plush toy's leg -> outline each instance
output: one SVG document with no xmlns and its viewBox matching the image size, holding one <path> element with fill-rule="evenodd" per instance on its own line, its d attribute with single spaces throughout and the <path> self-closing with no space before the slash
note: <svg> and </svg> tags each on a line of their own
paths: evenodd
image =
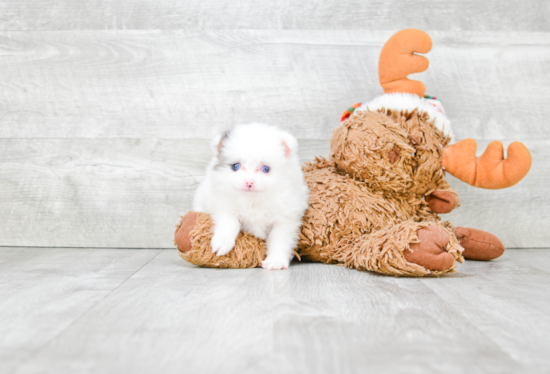
<svg viewBox="0 0 550 374">
<path fill-rule="evenodd" d="M 223 256 L 218 256 L 212 252 L 211 245 L 213 223 L 209 215 L 201 212 L 190 212 L 183 216 L 176 229 L 174 241 L 182 258 L 193 264 L 206 267 L 231 268 L 251 268 L 261 266 L 261 262 L 266 258 L 266 251 L 265 242 L 249 234 L 240 233 L 237 237 L 235 247 L 227 254 Z"/>
<path fill-rule="evenodd" d="M 484 231 L 470 228 L 457 227 L 454 232 L 464 250 L 463 253 L 464 258 L 474 260 L 491 260 L 499 257 L 504 253 L 505 248 L 502 242 L 494 235 Z"/>
<path fill-rule="evenodd" d="M 339 243 L 328 253 L 321 252 L 321 256 L 328 256 L 332 259 L 344 264 L 349 267 L 391 275 L 414 276 L 437 276 L 445 273 L 454 272 L 456 268 L 456 261 L 463 262 L 461 254 L 462 249 L 453 233 L 441 223 L 435 223 L 406 221 L 363 237 L 351 243 L 343 240 Z"/>
</svg>

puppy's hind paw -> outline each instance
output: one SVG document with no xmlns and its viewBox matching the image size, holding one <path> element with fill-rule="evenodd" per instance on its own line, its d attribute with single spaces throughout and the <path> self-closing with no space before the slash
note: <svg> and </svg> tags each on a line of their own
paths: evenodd
<svg viewBox="0 0 550 374">
<path fill-rule="evenodd" d="M 262 260 L 262 268 L 269 270 L 284 270 L 288 269 L 289 264 L 290 260 L 280 256 L 271 255 L 270 257 L 269 254 L 263 262 Z"/>
</svg>

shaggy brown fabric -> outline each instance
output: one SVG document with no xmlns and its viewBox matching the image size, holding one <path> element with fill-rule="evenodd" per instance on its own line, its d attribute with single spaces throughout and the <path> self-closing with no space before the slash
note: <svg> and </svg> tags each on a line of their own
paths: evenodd
<svg viewBox="0 0 550 374">
<path fill-rule="evenodd" d="M 304 165 L 305 178 L 310 190 L 309 208 L 305 214 L 298 244 L 298 251 L 305 260 L 339 264 L 358 269 L 375 271 L 386 274 L 415 276 L 436 275 L 454 271 L 454 258 L 462 263 L 461 248 L 448 226 L 438 223 L 439 219 L 429 208 L 427 203 L 418 195 L 404 195 L 382 191 L 372 191 L 364 182 L 354 179 L 350 176 L 340 174 L 334 162 L 318 157 L 314 162 Z M 417 231 L 431 223 L 441 227 L 452 236 L 451 242 L 442 249 L 452 254 L 453 262 L 447 269 L 433 271 L 406 260 L 403 253 L 413 243 L 418 243 Z M 427 258 L 424 263 L 432 261 Z M 428 253 L 429 258 L 434 256 Z"/>
<path fill-rule="evenodd" d="M 455 271 L 455 260 L 463 261 L 460 253 L 462 249 L 456 240 L 439 248 L 453 259 L 446 268 L 438 269 L 434 267 L 433 271 L 418 264 L 433 264 L 431 249 L 432 241 L 428 240 L 421 242 L 418 235 L 424 228 L 429 226 L 428 222 L 420 223 L 412 221 L 407 221 L 375 232 L 370 235 L 357 238 L 351 243 L 348 238 L 343 238 L 338 244 L 329 248 L 330 252 L 324 252 L 330 258 L 351 268 L 373 271 L 389 275 L 404 276 L 438 276 L 442 274 Z M 407 260 L 404 252 L 412 245 L 419 244 L 419 256 L 414 258 L 415 262 Z M 442 230 L 447 231 L 442 225 Z"/>
<path fill-rule="evenodd" d="M 176 239 L 180 255 L 185 260 L 193 264 L 206 267 L 229 268 L 252 268 L 260 266 L 266 255 L 266 251 L 265 242 L 247 233 L 240 233 L 237 238 L 235 248 L 224 256 L 218 256 L 212 252 L 210 244 L 212 236 L 212 232 L 213 222 L 209 215 L 201 212 L 191 212 L 187 214 L 196 214 L 196 223 L 194 227 L 187 225 L 179 225 L 188 231 L 188 237 L 190 238 L 191 250 L 184 251 L 179 248 L 180 240 Z M 181 218 L 183 222 L 187 220 L 187 215 Z M 179 238 L 185 238 L 185 234 L 181 233 Z"/>
<path fill-rule="evenodd" d="M 475 260 L 491 260 L 499 257 L 504 253 L 505 249 L 503 244 L 495 235 L 476 229 L 459 227 L 454 230 L 454 234 L 458 239 L 462 247 L 464 247 L 463 256 L 468 259 Z"/>
<path fill-rule="evenodd" d="M 443 179 L 444 173 L 440 160 L 445 146 L 449 143 L 450 138 L 437 128 L 425 112 L 401 112 L 389 110 L 374 112 L 356 110 L 341 126 L 334 130 L 331 142 L 331 157 L 340 170 L 368 183 L 372 190 L 390 191 L 399 194 L 424 194 L 437 188 L 439 181 Z M 390 159 L 390 153 L 395 148 L 399 149 L 400 159 L 393 164 Z"/>
<path fill-rule="evenodd" d="M 450 200 L 457 195 L 444 180 L 444 173 L 439 160 L 443 147 L 449 140 L 424 114 L 417 112 L 399 112 L 382 110 L 377 112 L 356 112 L 335 131 L 331 145 L 331 159 L 317 158 L 303 167 L 305 179 L 310 191 L 309 207 L 304 216 L 296 252 L 306 260 L 335 264 L 392 275 L 411 276 L 436 276 L 456 270 L 455 261 L 462 262 L 462 249 L 453 233 L 450 223 L 442 223 L 424 199 L 425 194 L 436 194 L 441 190 Z M 181 255 L 188 261 L 202 266 L 225 267 L 248 267 L 259 266 L 265 254 L 265 243 L 247 234 L 240 234 L 235 249 L 225 256 L 219 257 L 211 253 L 210 245 L 212 221 L 207 216 L 199 214 L 196 226 L 189 234 L 192 249 Z M 446 242 L 439 237 L 445 232 Z"/>
<path fill-rule="evenodd" d="M 360 238 L 351 244 L 342 239 L 340 247 L 334 246 L 331 253 L 321 254 L 312 247 L 300 251 L 306 260 L 329 263 L 339 263 L 351 268 L 362 270 L 368 270 L 390 275 L 407 276 L 438 276 L 442 274 L 455 271 L 455 259 L 462 262 L 461 249 L 454 236 L 449 236 L 449 228 L 441 224 L 418 223 L 410 221 L 377 232 L 369 237 Z M 239 233 L 235 248 L 225 256 L 217 256 L 211 252 L 210 242 L 212 235 L 213 222 L 206 213 L 189 212 L 179 223 L 175 241 L 181 257 L 188 262 L 205 267 L 230 268 L 246 268 L 259 267 L 266 254 L 264 241 L 247 234 Z M 430 237 L 433 227 L 436 232 L 444 232 L 447 240 L 442 240 L 436 236 Z M 446 259 L 447 266 L 441 266 L 442 259 Z M 438 251 L 434 250 L 434 242 Z M 184 249 L 190 246 L 192 250 Z"/>
</svg>

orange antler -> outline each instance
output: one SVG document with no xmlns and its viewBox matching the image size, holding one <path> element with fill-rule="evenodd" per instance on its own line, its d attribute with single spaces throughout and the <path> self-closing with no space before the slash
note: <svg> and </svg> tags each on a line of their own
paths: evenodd
<svg viewBox="0 0 550 374">
<path fill-rule="evenodd" d="M 382 49 L 379 60 L 379 81 L 385 93 L 411 93 L 423 97 L 425 92 L 425 86 L 422 82 L 408 79 L 407 75 L 425 71 L 429 65 L 428 58 L 414 54 L 416 53 L 427 53 L 431 50 L 432 44 L 431 39 L 428 34 L 420 30 L 414 29 L 404 29 L 393 35 L 386 43 Z"/>
<path fill-rule="evenodd" d="M 508 157 L 504 160 L 504 150 L 501 141 L 494 141 L 490 143 L 484 153 L 478 158 L 476 158 L 477 142 L 472 139 L 465 139 L 455 144 L 445 148 L 442 163 L 446 171 L 461 180 L 473 186 L 488 189 L 498 189 L 512 186 L 519 182 L 528 172 L 531 166 L 531 156 L 529 151 L 526 146 L 519 142 L 514 142 L 509 145 L 507 152 Z"/>
</svg>

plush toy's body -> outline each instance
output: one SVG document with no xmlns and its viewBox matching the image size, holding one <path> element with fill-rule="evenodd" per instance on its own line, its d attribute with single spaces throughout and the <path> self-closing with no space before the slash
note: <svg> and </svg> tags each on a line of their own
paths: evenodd
<svg viewBox="0 0 550 374">
<path fill-rule="evenodd" d="M 521 143 L 513 143 L 508 150 L 508 159 L 504 160 L 501 143 L 492 143 L 479 159 L 475 159 L 475 141 L 466 140 L 450 146 L 448 120 L 440 110 L 423 98 L 423 83 L 407 80 L 406 75 L 427 69 L 427 59 L 414 55 L 415 51 L 426 53 L 431 47 L 431 39 L 420 30 L 403 30 L 390 39 L 382 51 L 379 70 L 380 81 L 388 94 L 345 115 L 342 124 L 334 131 L 329 159 L 318 158 L 304 166 L 304 175 L 310 191 L 309 207 L 304 216 L 297 251 L 302 259 L 335 264 L 392 275 L 422 276 L 443 274 L 455 270 L 457 261 L 462 263 L 463 257 L 484 260 L 500 257 L 505 248 L 494 235 L 475 229 L 455 228 L 448 222 L 442 222 L 437 213 L 446 213 L 458 206 L 458 197 L 444 179 L 445 170 L 474 186 L 488 188 L 504 188 L 516 183 L 528 172 L 531 163 L 529 152 Z M 212 220 L 204 213 L 190 212 L 183 218 L 176 231 L 175 241 L 182 257 L 192 263 L 203 266 L 238 268 L 259 266 L 265 255 L 265 243 L 248 234 L 240 233 L 235 247 L 228 255 L 218 257 L 210 251 Z M 388 54 L 397 61 L 383 70 L 383 64 L 388 64 Z"/>
</svg>

